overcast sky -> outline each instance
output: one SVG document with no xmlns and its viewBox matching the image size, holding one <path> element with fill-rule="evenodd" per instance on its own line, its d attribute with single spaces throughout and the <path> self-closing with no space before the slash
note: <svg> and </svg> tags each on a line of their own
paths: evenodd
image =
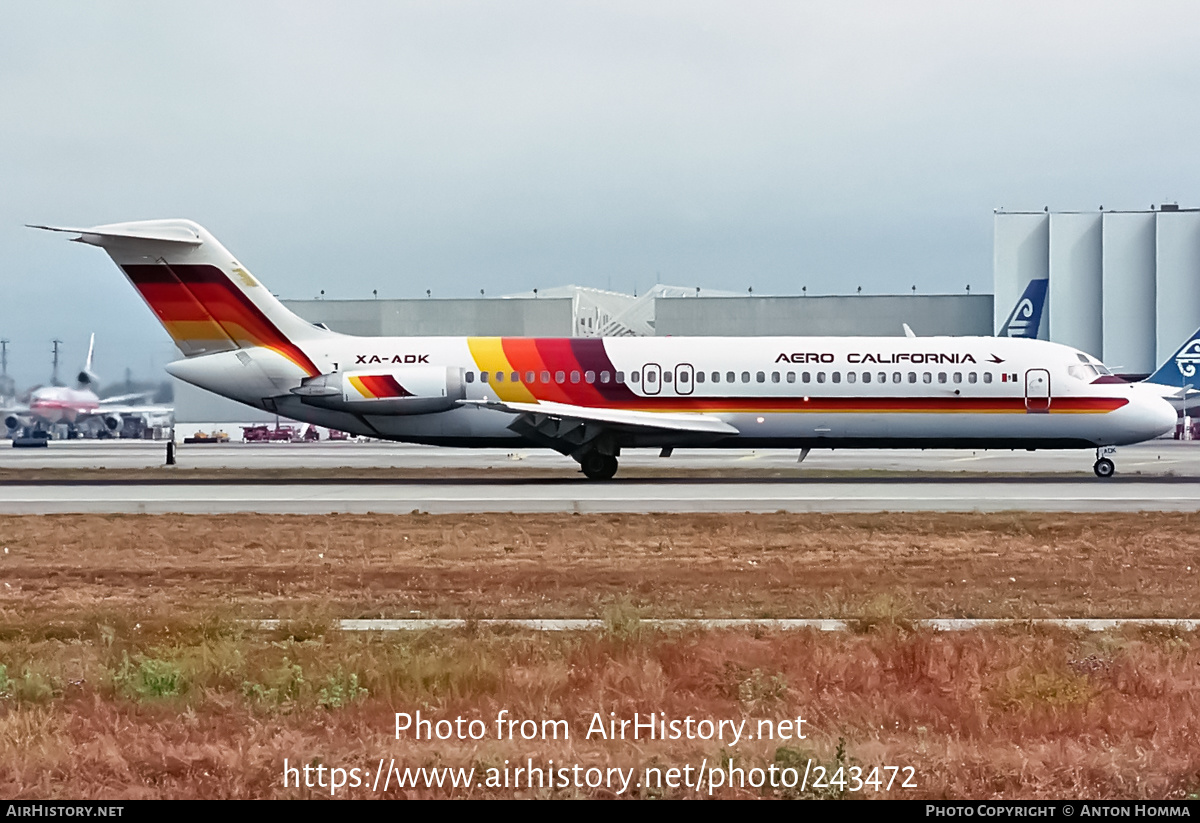
<svg viewBox="0 0 1200 823">
<path fill-rule="evenodd" d="M 103 252 L 21 227 L 25 223 L 78 225 L 183 216 L 204 224 L 266 285 L 283 297 L 398 297 L 500 294 L 569 283 L 628 291 L 660 282 L 757 293 L 883 293 L 991 291 L 993 209 L 1145 208 L 1168 200 L 1191 206 L 1200 171 L 1200 3 L 1178 2 L 638 2 L 52 3 L 0 2 L 0 337 L 9 338 L 9 368 L 22 386 L 48 379 L 50 339 L 65 341 L 64 375 L 79 365 L 94 329 L 102 378 L 157 377 L 174 352 L 167 336 Z"/>
</svg>

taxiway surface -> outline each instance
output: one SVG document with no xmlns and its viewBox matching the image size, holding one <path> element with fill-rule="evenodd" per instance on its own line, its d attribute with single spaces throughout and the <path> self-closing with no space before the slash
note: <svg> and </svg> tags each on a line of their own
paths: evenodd
<svg viewBox="0 0 1200 823">
<path fill-rule="evenodd" d="M 259 513 L 644 512 L 687 512 L 1074 511 L 1191 511 L 1200 509 L 1200 444 L 1158 441 L 1119 450 L 1117 477 L 1101 482 L 1090 473 L 1092 453 L 1076 451 L 1015 452 L 885 451 L 815 452 L 798 468 L 794 452 L 681 451 L 667 460 L 652 452 L 627 452 L 622 458 L 622 476 L 605 484 L 584 481 L 571 461 L 551 452 L 459 450 L 375 443 L 208 445 L 180 447 L 178 466 L 155 478 L 28 481 L 10 475 L 0 499 L 0 513 Z M 148 469 L 161 466 L 166 451 L 163 442 L 55 442 L 45 450 L 0 449 L 0 469 L 83 469 Z M 237 469 L 349 469 L 338 477 L 239 481 Z M 428 471 L 428 477 L 372 480 L 367 468 L 396 468 Z M 721 477 L 719 473 L 737 469 L 790 471 L 787 477 Z M 229 479 L 189 480 L 188 468 L 232 470 Z M 506 472 L 488 476 L 489 469 L 515 467 L 538 469 L 535 477 Z M 468 477 L 444 478 L 445 469 L 479 470 Z"/>
</svg>

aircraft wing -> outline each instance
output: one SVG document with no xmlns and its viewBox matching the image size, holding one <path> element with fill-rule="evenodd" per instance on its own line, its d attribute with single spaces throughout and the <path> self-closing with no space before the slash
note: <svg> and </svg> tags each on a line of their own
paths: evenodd
<svg viewBox="0 0 1200 823">
<path fill-rule="evenodd" d="M 129 405 L 108 405 L 103 403 L 93 410 L 79 413 L 79 418 L 101 416 L 108 414 L 131 415 L 160 415 L 173 413 L 173 407 L 160 405 L 143 405 L 139 406 Z"/>
<path fill-rule="evenodd" d="M 635 431 L 665 431 L 715 435 L 738 435 L 738 429 L 714 416 L 700 413 L 659 413 L 614 409 L 604 409 L 551 402 L 531 403 L 507 402 L 493 399 L 477 400 L 459 400 L 459 404 L 468 404 L 519 414 L 543 415 L 554 418 L 601 424 L 612 427 Z"/>
</svg>

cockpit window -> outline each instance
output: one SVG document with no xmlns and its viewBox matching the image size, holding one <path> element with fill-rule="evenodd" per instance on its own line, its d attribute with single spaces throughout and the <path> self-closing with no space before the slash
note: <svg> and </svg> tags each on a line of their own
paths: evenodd
<svg viewBox="0 0 1200 823">
<path fill-rule="evenodd" d="M 1086 382 L 1091 382 L 1098 374 L 1096 368 L 1089 363 L 1084 365 L 1075 365 L 1069 366 L 1068 371 L 1070 375 Z"/>
</svg>

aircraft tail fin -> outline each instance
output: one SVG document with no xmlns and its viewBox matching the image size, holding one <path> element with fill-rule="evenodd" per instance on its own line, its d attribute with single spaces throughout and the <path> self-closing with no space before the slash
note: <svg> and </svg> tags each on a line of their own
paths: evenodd
<svg viewBox="0 0 1200 823">
<path fill-rule="evenodd" d="M 1188 340 L 1151 375 L 1144 382 L 1176 387 L 1184 387 L 1200 383 L 1200 378 L 1197 377 L 1197 370 L 1200 365 L 1200 328 L 1187 339 Z"/>
<path fill-rule="evenodd" d="M 94 345 L 95 341 L 95 333 L 92 333 L 90 337 L 87 357 L 83 368 L 77 376 L 77 382 L 80 388 L 98 385 L 99 379 L 93 370 Z"/>
<path fill-rule="evenodd" d="M 302 348 L 302 343 L 334 334 L 312 325 L 289 310 L 263 286 L 204 228 L 189 220 L 170 219 L 120 223 L 80 229 L 45 226 L 30 227 L 79 235 L 74 240 L 103 248 L 126 275 L 186 357 L 247 348 L 261 347 L 273 350 L 311 376 L 320 372 Z"/>
<path fill-rule="evenodd" d="M 1048 279 L 1032 279 L 1003 326 L 996 334 L 1000 337 L 1030 338 L 1037 339 L 1047 292 Z"/>
</svg>

